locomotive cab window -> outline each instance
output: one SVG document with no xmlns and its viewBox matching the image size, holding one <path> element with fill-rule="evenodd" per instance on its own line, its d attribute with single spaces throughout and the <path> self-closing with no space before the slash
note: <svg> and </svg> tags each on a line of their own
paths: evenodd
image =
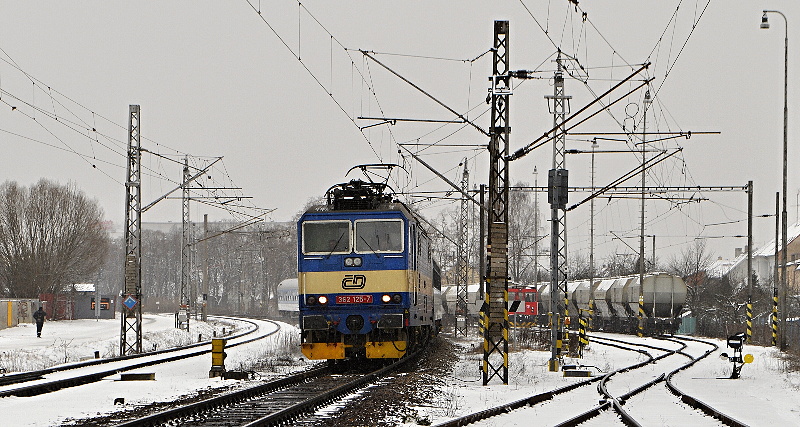
<svg viewBox="0 0 800 427">
<path fill-rule="evenodd" d="M 355 252 L 360 253 L 403 252 L 403 221 L 398 219 L 396 220 L 359 220 L 355 222 Z"/>
<path fill-rule="evenodd" d="M 302 224 L 302 230 L 303 254 L 335 254 L 350 253 L 351 244 L 350 239 L 350 221 L 307 221 Z"/>
</svg>

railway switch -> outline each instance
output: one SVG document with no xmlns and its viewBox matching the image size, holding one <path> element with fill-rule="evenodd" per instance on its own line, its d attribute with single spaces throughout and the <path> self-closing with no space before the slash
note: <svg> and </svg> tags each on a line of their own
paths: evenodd
<svg viewBox="0 0 800 427">
<path fill-rule="evenodd" d="M 212 365 L 209 374 L 210 378 L 221 376 L 223 376 L 225 372 L 224 360 L 227 355 L 224 349 L 225 349 L 226 339 L 220 338 L 212 338 L 212 348 L 211 352 L 212 360 Z"/>
</svg>

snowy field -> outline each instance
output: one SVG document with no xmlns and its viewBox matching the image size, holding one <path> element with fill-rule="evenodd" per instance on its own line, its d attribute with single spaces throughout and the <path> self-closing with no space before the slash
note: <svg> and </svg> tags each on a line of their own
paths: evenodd
<svg viewBox="0 0 800 427">
<path fill-rule="evenodd" d="M 724 341 L 706 339 L 719 345 L 719 349 L 689 369 L 675 375 L 674 383 L 680 390 L 751 426 L 788 426 L 800 425 L 800 372 L 786 373 L 786 364 L 775 349 L 748 345 L 744 346 L 744 354 L 752 354 L 755 358 L 754 362 L 743 367 L 740 380 L 727 379 L 731 373 L 731 363 L 718 358 L 721 352 L 732 353 Z M 562 377 L 562 373 L 552 373 L 547 370 L 548 352 L 524 350 L 509 353 L 509 385 L 502 385 L 496 380 L 488 386 L 483 386 L 479 368 L 483 353 L 470 353 L 463 355 L 454 370 L 451 385 L 444 390 L 440 399 L 428 406 L 416 408 L 422 419 L 428 419 L 435 425 L 449 419 L 532 396 L 583 379 Z M 632 414 L 639 413 L 644 425 L 677 426 L 697 425 L 698 413 L 681 402 L 676 409 L 676 400 L 662 383 L 631 399 L 625 408 Z M 573 410 L 579 396 L 585 395 L 592 402 L 586 408 L 596 405 L 600 397 L 594 384 L 582 388 L 581 394 L 576 392 L 530 408 L 519 409 L 508 414 L 470 425 L 493 426 L 514 426 L 551 425 L 557 421 L 549 420 L 552 413 L 560 413 L 566 420 L 567 414 L 578 414 Z M 593 343 L 582 359 L 567 360 L 566 362 L 594 366 L 596 371 L 608 372 L 647 359 L 643 355 Z M 617 396 L 659 375 L 649 365 L 639 370 L 644 378 L 622 390 L 613 391 L 614 381 L 609 382 L 609 390 Z M 677 349 L 677 345 L 655 339 L 605 334 L 606 336 L 633 340 L 655 346 Z M 604 414 L 586 425 L 600 426 L 619 423 L 613 414 Z M 711 347 L 691 343 L 685 351 L 696 357 Z M 710 417 L 700 416 L 701 420 L 706 417 L 709 425 L 721 425 Z M 681 356 L 673 365 L 683 364 L 689 359 Z M 655 350 L 648 350 L 654 357 L 663 353 Z M 410 427 L 417 424 L 403 424 Z"/>
<path fill-rule="evenodd" d="M 119 381 L 120 375 L 110 376 L 99 382 L 32 397 L 12 397 L 0 398 L 0 412 L 5 420 L 15 420 L 13 426 L 45 426 L 70 424 L 70 420 L 95 417 L 156 402 L 169 402 L 203 389 L 238 387 L 242 382 L 208 377 L 212 357 L 206 354 L 175 362 L 143 368 L 132 372 L 154 372 L 156 381 Z M 88 321 L 46 322 L 41 339 L 35 337 L 35 326 L 12 328 L 0 331 L 0 352 L 29 354 L 40 353 L 64 357 L 59 343 L 70 343 L 67 348 L 76 355 L 93 355 L 94 351 L 112 351 L 114 344 L 119 345 L 119 321 Z M 226 349 L 228 356 L 225 361 L 227 369 L 258 367 L 263 372 L 273 370 L 278 376 L 281 372 L 281 359 L 292 358 L 295 366 L 300 355 L 295 337 L 300 335 L 295 327 L 280 323 L 280 331 L 268 338 Z M 146 315 L 143 324 L 148 343 L 157 343 L 159 349 L 185 339 L 188 343 L 202 331 L 209 336 L 212 330 L 220 332 L 223 326 L 230 330 L 231 324 L 194 322 L 191 334 L 175 330 L 172 315 Z M 278 329 L 273 323 L 254 320 L 259 326 L 259 334 L 267 334 Z M 115 397 L 125 399 L 125 406 L 114 405 Z M 287 353 L 287 348 L 297 353 Z"/>
<path fill-rule="evenodd" d="M 102 416 L 156 402 L 167 402 L 208 389 L 238 387 L 245 383 L 208 377 L 211 357 L 206 354 L 181 361 L 142 369 L 156 374 L 156 381 L 121 382 L 116 374 L 97 383 L 67 389 L 35 397 L 12 397 L 0 399 L 0 414 L 16 426 L 68 425 L 75 420 Z M 786 364 L 775 349 L 746 345 L 744 353 L 754 354 L 754 362 L 743 367 L 740 379 L 730 381 L 731 363 L 718 358 L 721 351 L 730 352 L 723 341 L 715 341 L 721 348 L 694 366 L 678 374 L 674 383 L 683 391 L 751 426 L 779 426 L 800 425 L 800 373 L 786 373 Z M 452 418 L 528 397 L 580 380 L 547 371 L 548 352 L 512 349 L 509 362 L 509 384 L 481 385 L 482 352 L 464 350 L 439 396 L 424 406 L 414 408 L 421 417 L 436 424 Z M 118 343 L 119 320 L 46 322 L 41 339 L 35 337 L 35 328 L 29 325 L 0 331 L 0 350 L 6 359 L 8 354 L 14 354 L 12 362 L 25 365 L 16 359 L 30 359 L 29 364 L 63 363 L 65 357 L 71 362 L 100 351 L 102 355 L 113 354 Z M 280 323 L 281 330 L 269 338 L 227 349 L 226 366 L 230 369 L 256 370 L 266 377 L 275 376 L 307 365 L 298 351 L 297 328 Z M 697 423 L 698 413 L 672 398 L 662 383 L 631 400 L 625 408 L 636 416 L 636 410 L 648 421 L 643 425 L 681 426 L 690 425 L 720 425 L 706 416 L 708 424 Z M 146 341 L 162 348 L 222 329 L 223 324 L 194 322 L 192 334 L 175 330 L 172 315 L 147 315 L 144 321 Z M 565 398 L 523 409 L 475 425 L 508 426 L 551 425 L 550 414 L 562 413 L 576 402 L 579 394 L 566 394 Z M 583 359 L 566 362 L 593 366 L 594 372 L 607 372 L 644 360 L 644 355 L 593 343 Z M 625 382 L 620 379 L 609 383 L 613 394 L 622 393 L 658 375 L 657 368 L 648 366 L 639 371 L 644 378 Z M 676 344 L 654 339 L 616 336 L 656 346 L 677 349 Z M 600 426 L 617 423 L 615 415 L 607 412 L 586 425 Z M 590 407 L 600 399 L 594 384 L 581 390 Z M 685 351 L 695 356 L 701 354 L 708 346 L 690 345 Z M 275 324 L 258 320 L 262 334 L 276 329 Z M 465 349 L 482 344 L 476 340 L 458 342 Z M 125 398 L 125 406 L 113 405 L 114 398 Z M 684 362 L 687 358 L 674 358 L 673 366 Z M 662 353 L 649 350 L 654 357 Z M 410 427 L 416 423 L 401 424 Z"/>
<path fill-rule="evenodd" d="M 8 373 L 43 369 L 60 364 L 76 362 L 88 358 L 94 358 L 95 352 L 99 352 L 101 358 L 115 357 L 119 351 L 120 319 L 103 319 L 97 320 L 81 319 L 76 320 L 47 321 L 44 325 L 41 338 L 36 338 L 36 324 L 21 324 L 16 327 L 0 330 L 0 368 L 4 368 Z M 174 328 L 174 314 L 145 314 L 142 319 L 143 337 L 143 349 L 147 350 L 171 348 L 196 342 L 200 334 L 207 340 L 215 330 L 219 335 L 225 327 L 227 332 L 250 326 L 248 324 L 210 319 L 209 322 L 191 321 L 189 334 Z"/>
</svg>

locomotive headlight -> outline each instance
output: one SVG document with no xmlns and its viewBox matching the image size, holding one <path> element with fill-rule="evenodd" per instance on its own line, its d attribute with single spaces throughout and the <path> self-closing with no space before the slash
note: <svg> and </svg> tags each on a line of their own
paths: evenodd
<svg viewBox="0 0 800 427">
<path fill-rule="evenodd" d="M 400 294 L 396 294 L 394 295 L 393 296 L 393 301 L 398 304 L 402 302 L 402 298 Z"/>
<path fill-rule="evenodd" d="M 391 296 L 387 294 L 384 294 L 381 298 L 382 302 L 385 303 L 389 303 L 391 300 Z"/>
<path fill-rule="evenodd" d="M 327 304 L 328 300 L 328 298 L 324 295 L 322 295 L 318 297 L 318 300 L 319 304 L 323 304 L 321 305 Z"/>
<path fill-rule="evenodd" d="M 316 304 L 317 300 L 317 298 L 313 296 L 308 296 L 306 301 L 307 303 L 307 305 L 312 305 Z"/>
<path fill-rule="evenodd" d="M 344 265 L 347 267 L 360 267 L 362 264 L 362 259 L 358 257 L 349 257 L 344 259 Z"/>
</svg>

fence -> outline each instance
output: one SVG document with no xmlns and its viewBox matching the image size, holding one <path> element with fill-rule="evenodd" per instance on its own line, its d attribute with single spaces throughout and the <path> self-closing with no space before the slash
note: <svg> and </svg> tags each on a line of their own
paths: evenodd
<svg viewBox="0 0 800 427">
<path fill-rule="evenodd" d="M 9 327 L 13 327 L 21 323 L 33 323 L 32 315 L 39 308 L 39 301 L 36 299 L 0 299 L 0 329 L 4 329 Z"/>
</svg>

